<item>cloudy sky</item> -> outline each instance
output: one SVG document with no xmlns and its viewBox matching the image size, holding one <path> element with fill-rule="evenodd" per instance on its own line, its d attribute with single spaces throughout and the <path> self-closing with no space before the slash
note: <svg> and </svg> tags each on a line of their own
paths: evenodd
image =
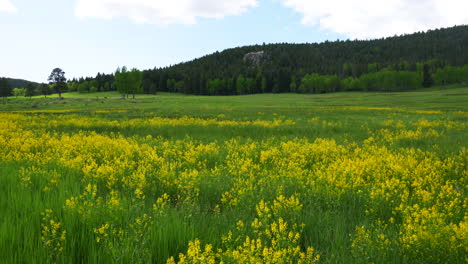
<svg viewBox="0 0 468 264">
<path fill-rule="evenodd" d="M 376 38 L 468 23 L 468 1 L 464 0 L 259 0 L 43 0 L 39 1 L 23 0 L 0 0 L 0 76 L 19 78 L 43 82 L 54 67 L 61 67 L 69 78 L 83 76 L 94 76 L 99 72 L 111 73 L 119 66 L 135 67 L 142 69 L 166 66 L 237 46 L 266 43 L 291 42 L 321 42 L 327 40 Z"/>
</svg>

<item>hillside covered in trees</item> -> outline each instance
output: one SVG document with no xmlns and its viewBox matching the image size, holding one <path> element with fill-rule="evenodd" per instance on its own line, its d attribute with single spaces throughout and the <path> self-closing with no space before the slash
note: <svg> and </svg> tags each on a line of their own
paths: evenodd
<svg viewBox="0 0 468 264">
<path fill-rule="evenodd" d="M 460 83 L 468 83 L 468 26 L 465 25 L 373 40 L 338 40 L 333 42 L 297 44 L 266 44 L 233 48 L 218 52 L 190 61 L 167 67 L 140 71 L 136 69 L 128 70 L 124 67 L 118 69 L 116 73 L 106 74 L 98 73 L 95 77 L 91 77 L 69 80 L 67 90 L 85 93 L 90 92 L 116 90 L 124 94 L 167 92 L 176 92 L 203 95 L 233 95 L 237 94 L 294 92 L 303 93 L 320 93 L 340 91 L 398 91 L 411 90 L 423 87 Z M 10 87 L 23 87 L 27 84 L 17 82 Z M 131 82 L 139 85 L 127 85 L 135 76 L 139 78 Z"/>
<path fill-rule="evenodd" d="M 143 90 L 149 93 L 157 91 L 171 91 L 198 94 L 238 94 L 268 92 L 321 92 L 341 90 L 402 90 L 417 87 L 424 84 L 429 87 L 435 81 L 441 84 L 460 81 L 464 77 L 467 82 L 467 68 L 453 68 L 468 65 L 468 26 L 459 26 L 450 28 L 434 30 L 407 35 L 374 40 L 352 40 L 307 44 L 274 44 L 239 47 L 212 54 L 192 61 L 165 68 L 144 71 Z M 260 51 L 264 52 L 259 65 L 251 60 L 243 60 L 247 53 Z M 426 64 L 426 77 L 423 73 Z"/>
<path fill-rule="evenodd" d="M 21 79 L 5 78 L 8 82 L 11 87 L 18 88 L 25 88 L 29 85 L 28 84 L 38 85 L 38 83 L 33 82 Z"/>
</svg>

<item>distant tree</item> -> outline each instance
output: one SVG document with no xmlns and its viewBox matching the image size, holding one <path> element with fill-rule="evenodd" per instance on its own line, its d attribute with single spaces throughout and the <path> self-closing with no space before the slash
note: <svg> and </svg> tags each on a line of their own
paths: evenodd
<svg viewBox="0 0 468 264">
<path fill-rule="evenodd" d="M 277 92 L 289 92 L 289 88 L 291 81 L 291 73 L 289 69 L 285 68 L 279 70 L 276 76 L 277 90 Z"/>
<path fill-rule="evenodd" d="M 78 92 L 81 93 L 85 93 L 89 92 L 90 88 L 89 86 L 90 86 L 88 81 L 84 81 L 78 85 Z"/>
<path fill-rule="evenodd" d="M 339 90 L 340 86 L 340 80 L 338 76 L 334 75 L 330 75 L 326 77 L 325 82 L 325 87 L 323 91 L 320 92 L 335 92 Z"/>
<path fill-rule="evenodd" d="M 246 78 L 245 81 L 247 93 L 251 93 L 250 94 L 255 92 L 256 82 L 254 78 Z"/>
<path fill-rule="evenodd" d="M 49 85 L 45 83 L 41 83 L 40 85 L 39 83 L 38 89 L 41 95 L 45 95 L 44 96 L 46 99 L 47 95 L 50 95 L 51 93 L 51 89 Z"/>
<path fill-rule="evenodd" d="M 278 83 L 278 82 L 275 81 L 272 88 L 272 93 L 279 93 L 280 91 L 280 87 Z"/>
<path fill-rule="evenodd" d="M 227 85 L 227 81 L 220 79 L 215 79 L 211 80 L 208 80 L 207 83 L 207 90 L 209 95 L 218 95 L 222 93 L 226 88 L 224 87 Z"/>
<path fill-rule="evenodd" d="M 260 93 L 264 92 L 262 90 L 262 85 L 263 73 L 259 70 L 258 69 L 255 79 L 255 87 L 253 92 L 256 93 Z"/>
<path fill-rule="evenodd" d="M 192 79 L 189 77 L 185 77 L 180 81 L 182 84 L 182 89 L 181 91 L 186 94 L 190 94 L 193 93 L 193 89 L 195 88 L 193 85 Z"/>
<path fill-rule="evenodd" d="M 50 84 L 54 84 L 56 92 L 59 94 L 59 98 L 63 97 L 61 96 L 62 92 L 66 90 L 67 88 L 66 80 L 68 80 L 65 77 L 65 73 L 62 69 L 58 68 L 53 69 L 53 70 L 48 78 L 48 82 L 49 80 Z"/>
<path fill-rule="evenodd" d="M 344 79 L 341 82 L 342 89 L 345 91 L 355 91 L 359 90 L 358 84 L 358 80 L 356 78 L 352 77 L 348 77 Z"/>
<path fill-rule="evenodd" d="M 343 71 L 342 69 L 343 74 L 345 77 L 352 76 L 352 65 L 349 63 L 344 63 L 343 66 Z"/>
<path fill-rule="evenodd" d="M 118 68 L 115 73 L 115 78 L 114 83 L 117 87 L 117 89 L 123 96 L 128 98 L 128 95 L 131 93 L 135 99 L 135 93 L 142 93 L 143 91 L 142 80 L 143 73 L 137 69 L 133 68 L 130 72 L 124 65 L 122 68 Z"/>
<path fill-rule="evenodd" d="M 26 90 L 25 88 L 14 88 L 13 91 L 13 95 L 17 98 L 19 96 L 25 96 Z"/>
<path fill-rule="evenodd" d="M 104 87 L 104 91 L 109 91 L 111 89 L 111 85 L 110 82 L 105 82 Z"/>
<path fill-rule="evenodd" d="M 133 68 L 130 72 L 126 73 L 130 76 L 128 76 L 129 84 L 129 92 L 131 92 L 133 96 L 133 99 L 135 99 L 135 94 L 137 93 L 141 93 L 143 92 L 142 81 L 143 73 L 137 69 L 135 68 Z"/>
<path fill-rule="evenodd" d="M 319 92 L 322 88 L 323 84 L 323 77 L 318 74 L 314 73 L 315 74 L 310 74 L 306 75 L 302 78 L 300 88 L 299 87 L 300 92 L 305 93 L 315 93 Z"/>
<path fill-rule="evenodd" d="M 68 83 L 68 91 L 70 92 L 74 92 L 78 91 L 79 84 L 76 82 L 72 82 Z"/>
<path fill-rule="evenodd" d="M 423 87 L 430 87 L 432 86 L 434 82 L 431 75 L 429 66 L 428 64 L 424 64 L 423 69 L 423 84 L 422 82 Z"/>
<path fill-rule="evenodd" d="M 227 85 L 226 92 L 225 94 L 235 94 L 235 78 L 228 78 L 227 80 L 226 87 Z"/>
<path fill-rule="evenodd" d="M 12 90 L 11 86 L 9 82 L 6 78 L 0 78 L 0 97 L 2 97 L 5 104 L 6 100 L 6 97 L 11 95 L 12 91 Z"/>
<path fill-rule="evenodd" d="M 103 91 L 104 89 L 104 75 L 99 72 L 98 73 L 95 78 L 96 83 L 91 85 L 92 87 L 95 86 L 97 91 Z"/>
<path fill-rule="evenodd" d="M 166 82 L 166 86 L 168 91 L 170 92 L 174 92 L 175 90 L 175 86 L 176 80 L 174 79 L 167 79 Z"/>
<path fill-rule="evenodd" d="M 448 66 L 441 69 L 438 69 L 433 76 L 435 83 L 439 85 L 443 85 L 459 83 L 464 83 L 468 82 L 468 65 L 467 65 L 460 67 L 456 67 Z"/>
<path fill-rule="evenodd" d="M 174 87 L 174 91 L 176 92 L 180 92 L 180 93 L 184 92 L 184 88 L 185 86 L 184 81 L 177 81 L 176 83 L 175 81 Z"/>
<path fill-rule="evenodd" d="M 293 94 L 294 93 L 297 91 L 297 85 L 296 76 L 292 76 L 290 86 L 290 90 Z"/>
<path fill-rule="evenodd" d="M 265 93 L 267 89 L 267 81 L 265 77 L 262 77 L 261 90 L 262 93 Z"/>
<path fill-rule="evenodd" d="M 93 80 L 89 82 L 89 92 L 93 93 L 99 91 L 99 82 L 97 80 Z"/>
<path fill-rule="evenodd" d="M 122 94 L 122 95 L 125 99 L 126 95 L 128 98 L 129 86 L 129 77 L 127 73 L 128 73 L 126 66 L 121 67 L 123 68 L 118 67 L 115 73 L 115 79 L 114 83 L 117 88 L 117 91 Z"/>
<path fill-rule="evenodd" d="M 245 94 L 247 91 L 247 82 L 245 77 L 242 74 L 238 76 L 236 82 L 236 90 L 237 94 Z"/>
<path fill-rule="evenodd" d="M 98 88 L 95 86 L 91 86 L 89 90 L 90 93 L 94 93 L 98 92 Z"/>
<path fill-rule="evenodd" d="M 370 63 L 372 64 L 368 64 L 368 72 L 377 72 L 378 70 L 378 64 L 376 63 Z"/>
<path fill-rule="evenodd" d="M 26 97 L 30 97 L 30 98 L 35 95 L 35 91 L 36 87 L 33 83 L 28 83 L 26 87 L 25 95 Z"/>
<path fill-rule="evenodd" d="M 148 91 L 149 94 L 157 94 L 157 85 L 155 83 L 151 83 Z"/>
</svg>

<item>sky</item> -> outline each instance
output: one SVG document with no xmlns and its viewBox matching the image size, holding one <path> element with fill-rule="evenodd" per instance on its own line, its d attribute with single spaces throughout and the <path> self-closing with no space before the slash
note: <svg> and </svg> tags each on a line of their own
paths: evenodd
<svg viewBox="0 0 468 264">
<path fill-rule="evenodd" d="M 25 0 L 0 0 L 0 76 L 45 82 L 52 69 L 59 67 L 65 71 L 67 78 L 94 76 L 99 72 L 112 73 L 120 66 L 134 67 L 141 70 L 167 66 L 197 58 L 217 51 L 240 46 L 267 43 L 306 43 L 351 39 L 368 39 L 386 37 L 444 27 L 468 24 L 468 0 L 462 0 L 43 0 L 39 1 Z"/>
</svg>

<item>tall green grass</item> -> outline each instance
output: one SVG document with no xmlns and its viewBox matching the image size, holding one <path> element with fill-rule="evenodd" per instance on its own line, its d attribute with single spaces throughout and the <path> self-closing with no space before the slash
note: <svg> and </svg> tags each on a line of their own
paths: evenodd
<svg viewBox="0 0 468 264">
<path fill-rule="evenodd" d="M 138 144 L 158 147 L 153 138 L 171 142 L 192 141 L 196 144 L 225 144 L 233 139 L 246 144 L 250 142 L 270 142 L 272 146 L 291 140 L 305 139 L 311 142 L 318 138 L 335 140 L 341 146 L 365 145 L 366 140 L 385 128 L 394 133 L 400 132 L 398 127 L 388 128 L 383 122 L 390 120 L 400 121 L 407 127 L 420 120 L 451 122 L 466 127 L 468 106 L 468 88 L 449 88 L 400 93 L 342 93 L 318 95 L 275 94 L 223 97 L 190 96 L 166 94 L 137 96 L 137 100 L 112 100 L 121 96 L 113 92 L 90 94 L 64 94 L 65 100 L 57 102 L 53 96 L 46 98 L 9 98 L 7 103 L 0 105 L 0 110 L 7 112 L 21 111 L 24 116 L 41 116 L 46 122 L 39 127 L 29 127 L 30 132 L 38 137 L 42 133 L 73 135 L 80 133 L 94 133 L 111 137 L 134 138 Z M 65 167 L 53 161 L 46 165 L 0 160 L 0 263 L 164 263 L 170 257 L 186 252 L 189 241 L 197 239 L 220 247 L 222 235 L 234 229 L 238 220 L 248 223 L 255 218 L 255 202 L 232 208 L 225 208 L 219 213 L 212 212 L 223 192 L 233 184 L 227 172 L 224 177 L 212 178 L 208 173 L 200 185 L 200 196 L 197 203 L 174 201 L 164 214 L 151 222 L 140 240 L 126 239 L 116 249 L 97 243 L 95 230 L 108 216 L 97 215 L 85 221 L 79 220 L 79 216 L 64 210 L 65 200 L 83 193 L 82 171 Z M 302 248 L 313 246 L 321 255 L 321 263 L 354 263 L 367 262 L 352 256 L 351 238 L 357 226 L 369 226 L 377 220 L 365 213 L 369 202 L 357 193 L 348 193 L 339 199 L 319 186 L 301 199 L 304 207 L 298 221 L 305 224 L 301 240 Z M 93 118 L 121 123 L 136 119 L 145 120 L 155 117 L 177 118 L 187 116 L 204 119 L 243 121 L 265 120 L 272 121 L 279 119 L 294 121 L 295 125 L 270 128 L 255 126 L 179 126 L 163 125 L 156 128 L 152 126 L 91 126 L 47 124 L 64 116 Z M 467 130 L 438 128 L 443 137 L 396 140 L 385 147 L 396 152 L 402 149 L 417 149 L 435 154 L 442 159 L 449 157 L 467 147 Z M 41 240 L 42 213 L 50 208 L 67 232 L 67 240 L 61 253 L 54 257 Z M 47 184 L 37 176 L 29 188 L 21 184 L 20 168 L 45 165 L 45 171 L 54 170 L 62 175 L 55 191 L 45 192 L 41 189 Z M 130 200 L 123 202 L 126 212 L 116 216 L 113 222 L 127 227 L 152 206 L 150 199 L 140 204 Z M 229 162 L 226 149 L 222 149 L 217 156 L 206 157 L 208 166 L 214 167 Z M 376 259 L 382 262 L 397 263 L 413 263 L 413 258 L 395 255 Z M 302 189 L 280 178 L 270 186 L 284 185 L 286 194 L 294 194 Z M 260 199 L 273 200 L 277 194 L 267 188 L 253 195 Z M 154 186 L 155 193 L 149 195 L 154 201 L 163 193 L 178 190 L 164 190 Z M 126 110 L 126 112 L 98 112 L 115 109 Z M 464 257 L 456 256 L 452 260 L 464 262 Z M 69 112 L 46 112 L 50 110 L 72 110 Z M 455 180 L 464 180 L 460 175 L 452 175 Z M 466 191 L 466 184 L 460 188 Z"/>
</svg>

